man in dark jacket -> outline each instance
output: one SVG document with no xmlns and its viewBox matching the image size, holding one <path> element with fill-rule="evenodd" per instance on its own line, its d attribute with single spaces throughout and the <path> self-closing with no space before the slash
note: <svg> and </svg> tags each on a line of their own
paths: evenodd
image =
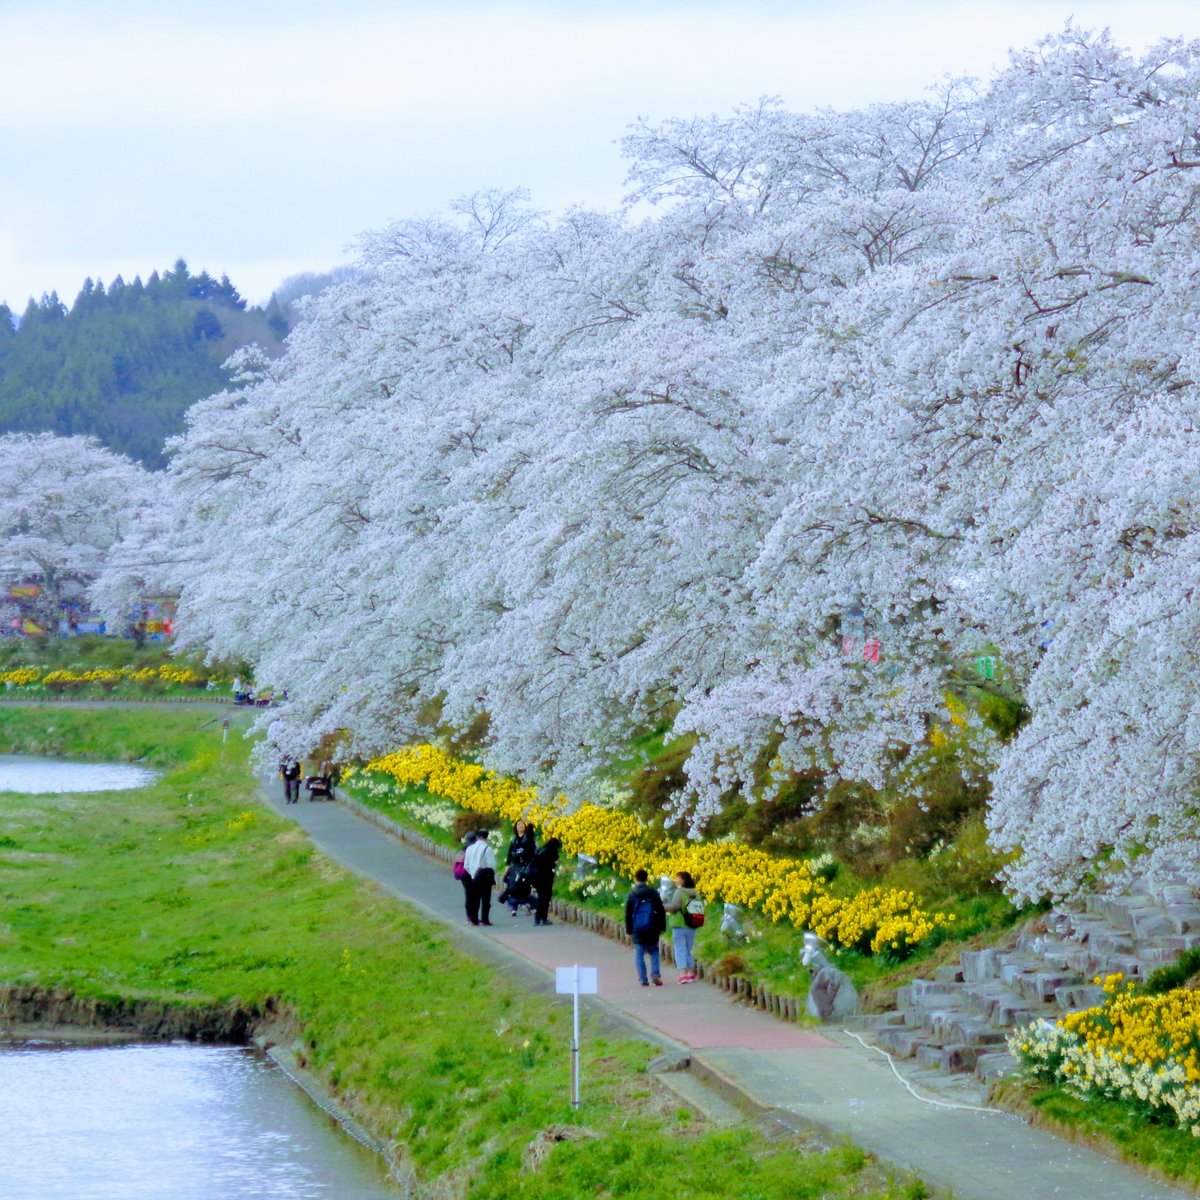
<svg viewBox="0 0 1200 1200">
<path fill-rule="evenodd" d="M 667 922 L 663 901 L 658 892 L 647 883 L 647 873 L 643 868 L 635 871 L 635 885 L 627 897 L 625 907 L 625 929 L 633 942 L 636 967 L 640 984 L 647 988 L 652 980 L 654 986 L 661 986 L 659 940 L 666 928 Z M 648 954 L 650 959 L 649 980 L 645 959 Z"/>
</svg>

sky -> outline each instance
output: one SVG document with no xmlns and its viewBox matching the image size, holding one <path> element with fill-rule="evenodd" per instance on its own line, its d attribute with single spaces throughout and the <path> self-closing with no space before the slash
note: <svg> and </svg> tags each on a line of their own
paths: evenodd
<svg viewBox="0 0 1200 1200">
<path fill-rule="evenodd" d="M 943 75 L 989 77 L 1017 49 L 1074 21 L 1087 28 L 1110 28 L 1119 43 L 1138 49 L 1166 37 L 1200 38 L 1200 5 L 1169 0 L 1010 0 L 1003 4 L 962 0 L 791 0 L 693 1 L 444 0 L 440 3 L 373 0 L 201 0 L 0 0 L 0 299 L 15 309 L 53 289 L 69 304 L 85 278 L 132 277 L 185 258 L 194 272 L 226 273 L 251 302 L 263 302 L 285 277 L 353 261 L 356 237 L 398 218 L 427 215 L 479 187 L 528 187 L 537 206 L 554 213 L 574 204 L 614 208 L 622 200 L 625 169 L 617 143 L 631 122 L 718 113 L 771 94 L 798 111 L 915 98 Z"/>
</svg>

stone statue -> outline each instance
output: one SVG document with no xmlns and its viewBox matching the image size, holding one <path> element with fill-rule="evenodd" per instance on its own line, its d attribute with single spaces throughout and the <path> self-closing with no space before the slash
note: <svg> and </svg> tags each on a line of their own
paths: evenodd
<svg viewBox="0 0 1200 1200">
<path fill-rule="evenodd" d="M 823 953 L 823 940 L 810 930 L 803 934 L 804 946 L 801 956 L 802 965 L 809 969 L 812 979 L 806 1005 L 808 1014 L 822 1021 L 839 1020 L 857 1012 L 859 1007 L 857 991 L 847 975 L 830 963 Z"/>
<path fill-rule="evenodd" d="M 741 918 L 743 914 L 741 908 L 734 904 L 726 902 L 723 907 L 723 913 L 719 932 L 733 940 L 738 941 L 745 940 L 745 933 Z"/>
</svg>

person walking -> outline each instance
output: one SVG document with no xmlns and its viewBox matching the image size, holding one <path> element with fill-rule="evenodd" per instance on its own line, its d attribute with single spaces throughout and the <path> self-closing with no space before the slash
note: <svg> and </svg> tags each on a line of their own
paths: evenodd
<svg viewBox="0 0 1200 1200">
<path fill-rule="evenodd" d="M 505 888 L 500 897 L 501 901 L 507 903 L 511 914 L 515 918 L 521 903 L 528 900 L 531 892 L 529 877 L 529 867 L 537 848 L 535 836 L 532 829 L 524 819 L 518 819 L 514 825 L 514 835 L 507 850 L 504 880 Z"/>
<path fill-rule="evenodd" d="M 661 895 L 647 883 L 647 871 L 639 868 L 635 873 L 635 885 L 626 898 L 625 911 L 625 930 L 633 941 L 635 961 L 639 983 L 644 987 L 649 987 L 652 980 L 654 986 L 661 986 L 659 939 L 668 925 Z M 650 959 L 649 978 L 647 978 L 646 956 Z"/>
<path fill-rule="evenodd" d="M 488 840 L 488 830 L 478 830 L 474 844 L 468 847 L 464 857 L 464 867 L 470 879 L 467 910 L 468 919 L 471 924 L 491 926 L 490 911 L 495 878 L 496 860 L 494 852 Z"/>
<path fill-rule="evenodd" d="M 467 873 L 465 865 L 465 854 L 476 841 L 476 835 L 473 831 L 466 835 L 464 842 L 464 847 L 456 856 L 453 869 L 455 878 L 459 880 L 463 888 L 465 909 L 468 921 L 473 924 L 477 922 L 477 907 L 475 919 L 472 919 L 471 894 L 472 886 L 471 876 Z"/>
<path fill-rule="evenodd" d="M 557 838 L 551 837 L 544 845 L 535 852 L 530 862 L 529 873 L 531 884 L 536 892 L 535 925 L 548 926 L 552 924 L 548 919 L 548 911 L 552 896 L 554 877 L 562 842 Z"/>
<path fill-rule="evenodd" d="M 665 906 L 665 912 L 669 915 L 676 965 L 679 971 L 678 982 L 684 984 L 695 982 L 696 978 L 693 950 L 697 930 L 704 921 L 704 906 L 698 895 L 694 880 L 688 871 L 680 871 L 674 876 L 675 889 Z"/>
<path fill-rule="evenodd" d="M 280 774 L 285 786 L 285 803 L 290 804 L 298 802 L 302 775 L 302 765 L 297 759 L 290 757 L 285 757 L 280 764 Z"/>
</svg>

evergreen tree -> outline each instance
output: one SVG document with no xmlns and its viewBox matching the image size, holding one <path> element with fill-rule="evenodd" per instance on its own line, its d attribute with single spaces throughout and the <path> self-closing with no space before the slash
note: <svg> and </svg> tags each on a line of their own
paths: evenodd
<svg viewBox="0 0 1200 1200">
<path fill-rule="evenodd" d="M 221 364 L 238 346 L 256 341 L 271 353 L 277 352 L 287 321 L 272 320 L 260 309 L 250 310 L 226 276 L 191 275 L 182 257 L 162 276 L 153 271 L 145 285 L 137 275 L 130 284 L 117 275 L 107 291 L 101 281 L 85 280 L 69 312 L 53 291 L 29 303 L 17 324 L 8 308 L 0 305 L 0 432 L 52 432 L 64 435 L 94 434 L 110 447 L 154 467 L 163 465 L 163 440 L 183 430 L 183 414 L 194 401 L 224 389 L 229 379 Z"/>
</svg>

